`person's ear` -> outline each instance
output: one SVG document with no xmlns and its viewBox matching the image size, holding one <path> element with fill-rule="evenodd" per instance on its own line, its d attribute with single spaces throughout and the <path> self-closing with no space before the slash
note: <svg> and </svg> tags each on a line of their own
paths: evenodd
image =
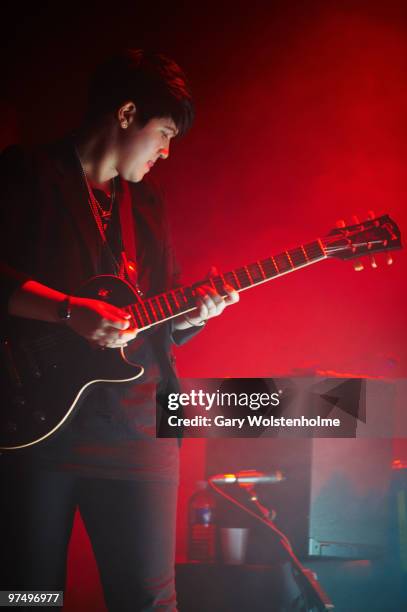
<svg viewBox="0 0 407 612">
<path fill-rule="evenodd" d="M 135 121 L 137 112 L 136 107 L 133 101 L 128 101 L 120 106 L 117 112 L 117 117 L 119 124 L 122 129 L 126 129 Z"/>
</svg>

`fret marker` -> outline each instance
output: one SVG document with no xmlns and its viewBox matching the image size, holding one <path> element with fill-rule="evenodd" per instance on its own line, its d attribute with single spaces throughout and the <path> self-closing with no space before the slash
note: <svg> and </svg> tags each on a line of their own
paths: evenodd
<svg viewBox="0 0 407 612">
<path fill-rule="evenodd" d="M 272 262 L 276 269 L 278 274 L 280 274 L 280 271 L 273 256 L 271 256 L 271 258 Z"/>
<path fill-rule="evenodd" d="M 262 266 L 260 261 L 256 262 L 259 267 L 261 273 L 263 277 L 263 279 L 267 279 L 267 277 L 263 268 L 263 266 Z"/>
<path fill-rule="evenodd" d="M 325 257 L 327 257 L 325 249 L 321 240 L 322 239 L 318 239 L 317 241 L 321 249 L 324 256 Z"/>
<path fill-rule="evenodd" d="M 248 266 L 244 266 L 244 268 L 247 274 L 251 284 L 255 284 L 254 283 L 252 276 L 249 271 L 248 268 Z"/>
<path fill-rule="evenodd" d="M 234 270 L 233 269 L 232 273 L 235 279 L 237 287 L 237 289 L 240 289 L 241 287 L 241 285 L 237 276 Z"/>
<path fill-rule="evenodd" d="M 285 253 L 290 264 L 293 269 L 295 267 L 291 258 L 288 252 L 289 251 L 285 251 Z"/>
<path fill-rule="evenodd" d="M 307 261 L 309 261 L 309 257 L 308 257 L 303 245 L 300 246 L 300 247 L 303 253 L 306 260 Z"/>
</svg>

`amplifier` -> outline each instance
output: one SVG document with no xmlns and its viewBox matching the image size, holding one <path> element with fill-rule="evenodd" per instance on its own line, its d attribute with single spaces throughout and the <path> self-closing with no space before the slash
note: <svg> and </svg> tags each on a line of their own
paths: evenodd
<svg viewBox="0 0 407 612">
<path fill-rule="evenodd" d="M 287 479 L 281 483 L 256 485 L 260 500 L 267 507 L 276 511 L 275 523 L 289 538 L 297 555 L 301 557 L 325 557 L 349 559 L 372 559 L 384 553 L 388 545 L 392 449 L 391 429 L 392 419 L 393 385 L 379 380 L 366 380 L 366 413 L 355 429 L 356 438 L 295 438 L 291 436 L 282 438 L 208 439 L 207 444 L 206 475 L 253 469 L 266 472 L 281 470 Z M 279 561 L 279 548 L 271 531 L 222 498 L 218 498 L 218 517 L 220 526 L 250 526 L 250 536 L 247 563 L 271 563 Z M 247 500 L 246 493 L 235 485 L 223 485 L 227 493 L 237 495 L 240 501 Z M 387 438 L 371 437 L 380 435 L 380 430 Z"/>
</svg>

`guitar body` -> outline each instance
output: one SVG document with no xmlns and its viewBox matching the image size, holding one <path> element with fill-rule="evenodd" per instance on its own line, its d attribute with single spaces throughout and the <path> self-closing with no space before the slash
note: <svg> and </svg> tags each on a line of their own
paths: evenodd
<svg viewBox="0 0 407 612">
<path fill-rule="evenodd" d="M 123 349 L 95 349 L 83 338 L 65 326 L 14 317 L 6 337 L 1 338 L 1 373 L 0 450 L 13 450 L 32 446 L 46 440 L 68 423 L 89 391 L 97 384 L 132 382 L 141 377 L 144 371 L 142 366 L 131 362 Z M 91 278 L 76 295 L 105 301 L 120 307 L 128 306 L 140 300 L 130 284 L 114 276 L 107 275 Z"/>
</svg>

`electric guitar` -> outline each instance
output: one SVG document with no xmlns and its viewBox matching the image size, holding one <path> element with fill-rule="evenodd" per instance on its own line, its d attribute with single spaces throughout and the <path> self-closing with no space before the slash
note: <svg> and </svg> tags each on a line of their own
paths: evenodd
<svg viewBox="0 0 407 612">
<path fill-rule="evenodd" d="M 128 383 L 141 377 L 144 371 L 142 365 L 131 362 L 131 347 L 105 350 L 95 349 L 85 340 L 67 327 L 15 317 L 9 334 L 1 339 L 1 379 L 0 450 L 17 450 L 38 444 L 50 438 L 70 420 L 88 391 L 97 384 L 116 383 Z M 140 332 L 194 310 L 196 288 L 208 283 L 221 294 L 225 296 L 224 283 L 231 285 L 239 292 L 332 257 L 344 260 L 385 251 L 401 248 L 401 236 L 397 225 L 387 214 L 355 225 L 333 229 L 326 237 L 205 280 L 143 300 L 131 285 L 118 277 L 108 275 L 93 277 L 78 291 L 77 295 L 106 301 L 128 311 Z"/>
</svg>

